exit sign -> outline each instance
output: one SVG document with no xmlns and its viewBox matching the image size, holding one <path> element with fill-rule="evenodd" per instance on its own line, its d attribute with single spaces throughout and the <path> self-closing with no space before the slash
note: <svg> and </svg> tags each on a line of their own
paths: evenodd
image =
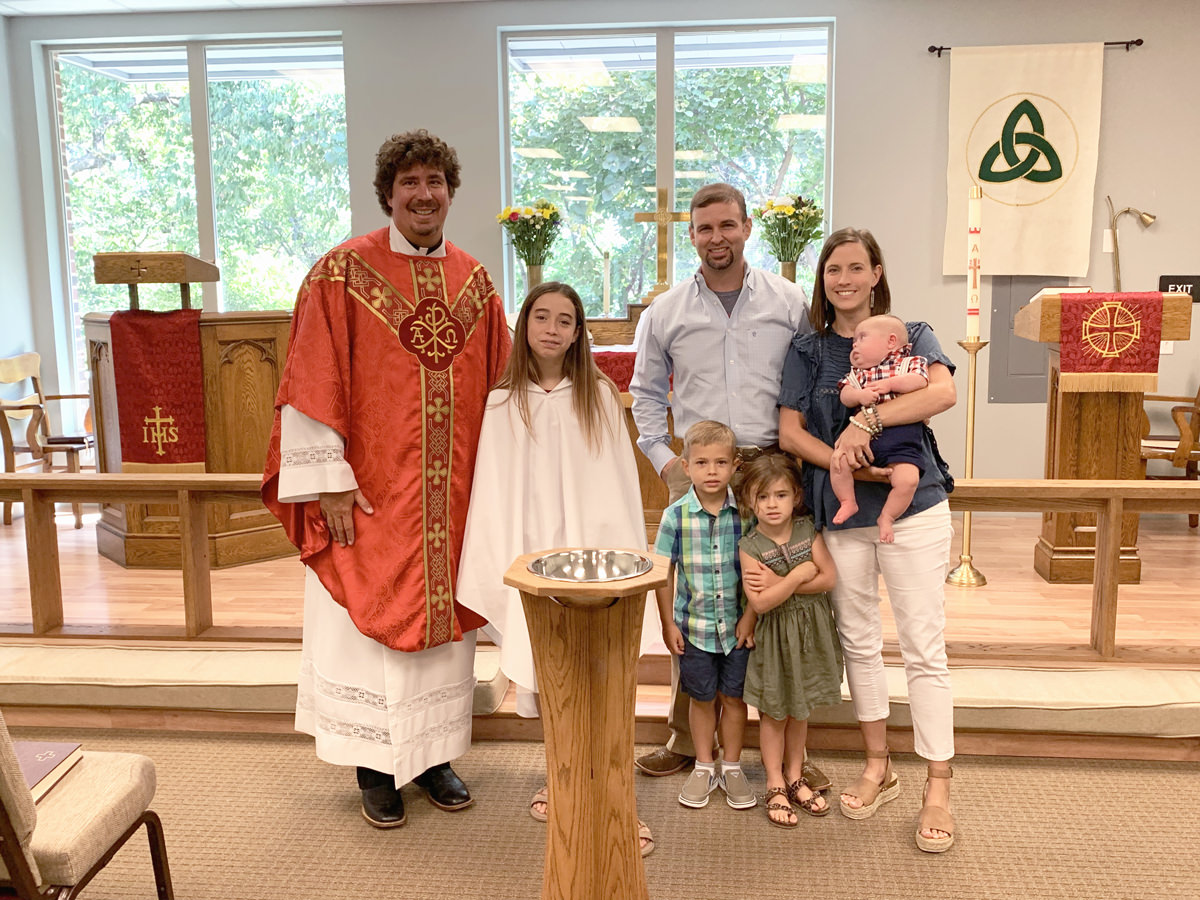
<svg viewBox="0 0 1200 900">
<path fill-rule="evenodd" d="M 1191 296 L 1193 302 L 1200 302 L 1200 276 L 1162 275 L 1159 280 L 1159 291 L 1166 293 L 1185 293 Z"/>
</svg>

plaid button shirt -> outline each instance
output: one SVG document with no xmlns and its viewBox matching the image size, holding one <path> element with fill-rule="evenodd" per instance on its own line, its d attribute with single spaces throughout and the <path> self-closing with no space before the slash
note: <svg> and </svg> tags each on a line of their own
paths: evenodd
<svg viewBox="0 0 1200 900">
<path fill-rule="evenodd" d="M 704 509 L 693 489 L 664 511 L 655 543 L 654 552 L 671 560 L 675 567 L 674 621 L 689 642 L 706 651 L 727 654 L 736 647 L 736 624 L 743 610 L 738 544 L 743 530 L 731 488 L 727 492 L 725 503 L 716 517 Z"/>
<path fill-rule="evenodd" d="M 838 384 L 839 390 L 847 385 L 858 388 L 862 388 L 890 377 L 905 374 L 918 374 L 928 380 L 928 360 L 922 356 L 906 356 L 911 349 L 911 344 L 907 344 L 890 353 L 878 366 L 866 368 L 853 368 Z M 879 403 L 893 398 L 896 394 L 888 392 L 879 396 Z"/>
</svg>

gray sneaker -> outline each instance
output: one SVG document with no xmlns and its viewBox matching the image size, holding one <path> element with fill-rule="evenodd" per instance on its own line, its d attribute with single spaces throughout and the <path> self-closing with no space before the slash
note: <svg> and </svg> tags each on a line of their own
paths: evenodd
<svg viewBox="0 0 1200 900">
<path fill-rule="evenodd" d="M 720 779 L 720 785 L 725 792 L 727 804 L 734 809 L 748 809 L 757 805 L 757 798 L 743 771 L 739 769 L 722 772 Z"/>
<path fill-rule="evenodd" d="M 679 802 L 683 805 L 693 808 L 703 808 L 709 803 L 709 795 L 717 788 L 719 781 L 715 773 L 710 774 L 697 768 L 692 771 L 679 795 Z"/>
</svg>

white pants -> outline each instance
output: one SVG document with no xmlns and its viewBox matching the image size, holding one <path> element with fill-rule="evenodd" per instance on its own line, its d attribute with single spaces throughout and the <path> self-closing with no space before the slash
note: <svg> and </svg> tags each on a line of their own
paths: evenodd
<svg viewBox="0 0 1200 900">
<path fill-rule="evenodd" d="M 832 594 L 838 631 L 843 645 L 848 685 L 858 721 L 871 722 L 888 718 L 889 695 L 882 655 L 882 634 L 878 580 L 883 575 L 895 621 L 906 674 L 916 753 L 930 761 L 945 761 L 954 756 L 953 702 L 944 637 L 944 588 L 953 531 L 948 501 L 895 522 L 895 543 L 880 543 L 876 526 L 822 532 L 837 569 L 837 582 Z"/>
</svg>

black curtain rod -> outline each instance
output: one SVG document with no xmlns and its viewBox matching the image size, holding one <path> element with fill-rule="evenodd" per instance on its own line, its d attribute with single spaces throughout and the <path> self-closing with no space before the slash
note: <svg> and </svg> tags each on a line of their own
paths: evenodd
<svg viewBox="0 0 1200 900">
<path fill-rule="evenodd" d="M 1104 42 L 1104 46 L 1109 47 L 1123 47 L 1128 52 L 1135 46 L 1140 47 L 1144 43 L 1143 39 L 1139 38 L 1125 41 L 1108 41 Z M 949 52 L 952 48 L 948 46 L 942 46 L 930 45 L 927 52 L 934 53 L 940 58 L 944 52 Z"/>
</svg>

